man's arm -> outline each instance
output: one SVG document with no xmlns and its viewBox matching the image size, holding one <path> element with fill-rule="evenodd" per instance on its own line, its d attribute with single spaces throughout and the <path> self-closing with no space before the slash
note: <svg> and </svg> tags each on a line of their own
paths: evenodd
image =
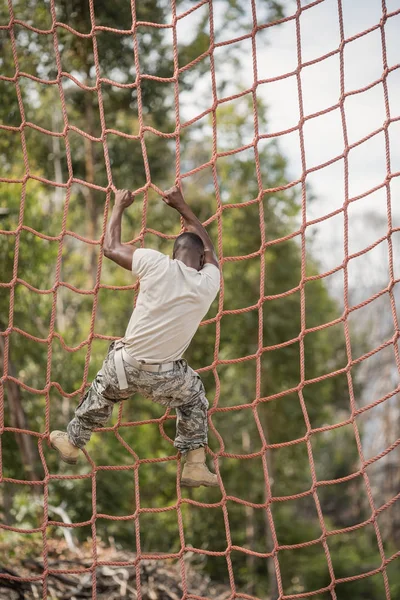
<svg viewBox="0 0 400 600">
<path fill-rule="evenodd" d="M 219 264 L 212 241 L 206 230 L 191 209 L 185 202 L 182 192 L 179 187 L 175 186 L 165 192 L 163 199 L 167 205 L 176 209 L 184 219 L 184 225 L 188 232 L 197 234 L 202 239 L 205 250 L 205 263 L 213 264 L 219 268 Z"/>
<path fill-rule="evenodd" d="M 136 248 L 122 243 L 121 240 L 121 226 L 123 211 L 134 202 L 134 197 L 129 190 L 118 190 L 115 194 L 115 204 L 108 222 L 104 241 L 103 252 L 105 256 L 124 268 L 131 271 L 132 267 L 132 258 Z"/>
</svg>

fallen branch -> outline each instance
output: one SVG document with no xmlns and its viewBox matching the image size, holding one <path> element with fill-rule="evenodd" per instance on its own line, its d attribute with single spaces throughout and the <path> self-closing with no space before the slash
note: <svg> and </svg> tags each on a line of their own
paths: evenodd
<svg viewBox="0 0 400 600">
<path fill-rule="evenodd" d="M 180 600 L 184 595 L 180 563 L 171 559 L 161 560 L 140 560 L 140 575 L 138 580 L 135 563 L 136 557 L 134 553 L 118 551 L 114 548 L 107 548 L 99 544 L 97 550 L 98 560 L 107 564 L 94 567 L 90 548 L 84 546 L 81 551 L 82 557 L 78 557 L 75 552 L 71 553 L 65 542 L 57 541 L 56 546 L 48 548 L 48 563 L 50 571 L 72 571 L 72 573 L 49 573 L 47 578 L 48 592 L 53 600 L 85 600 L 93 597 L 93 567 L 96 572 L 96 597 L 100 600 L 136 600 L 139 596 L 144 600 Z M 210 600 L 226 600 L 232 596 L 231 588 L 212 582 L 208 576 L 196 570 L 190 563 L 190 559 L 185 556 L 185 572 L 186 586 L 189 593 Z M 31 582 L 0 579 L 0 600 L 35 600 L 43 596 L 43 581 Z M 14 558 L 13 570 L 3 568 L 0 572 L 22 578 L 35 577 L 43 575 L 44 567 L 41 561 L 31 557 L 20 560 L 19 565 Z M 130 562 L 130 566 L 112 566 L 116 562 Z"/>
</svg>

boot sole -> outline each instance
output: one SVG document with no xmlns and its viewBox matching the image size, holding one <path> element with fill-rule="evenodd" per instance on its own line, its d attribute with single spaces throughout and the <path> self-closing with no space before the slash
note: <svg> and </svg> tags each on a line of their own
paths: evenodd
<svg viewBox="0 0 400 600">
<path fill-rule="evenodd" d="M 72 465 L 73 465 L 77 464 L 78 460 L 78 458 L 74 459 L 69 458 L 62 454 L 62 453 L 58 448 L 58 447 L 51 443 L 50 444 L 51 448 L 52 448 L 57 451 L 57 452 L 62 460 L 66 463 Z"/>
<path fill-rule="evenodd" d="M 194 480 L 186 478 L 181 480 L 181 487 L 199 487 L 203 486 L 208 487 L 219 487 L 219 484 L 211 484 L 207 482 L 203 481 Z"/>
</svg>

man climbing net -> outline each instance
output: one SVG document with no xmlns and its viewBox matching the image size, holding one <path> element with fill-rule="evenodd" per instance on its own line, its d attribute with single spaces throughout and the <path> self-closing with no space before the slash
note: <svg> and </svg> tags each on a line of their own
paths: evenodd
<svg viewBox="0 0 400 600">
<path fill-rule="evenodd" d="M 75 416 L 68 425 L 67 432 L 53 431 L 50 436 L 50 444 L 59 454 L 62 460 L 70 464 L 76 464 L 80 451 L 89 441 L 93 430 L 104 425 L 110 419 L 115 403 L 127 399 L 137 392 L 166 407 L 176 409 L 177 419 L 175 446 L 186 458 L 180 485 L 191 487 L 218 486 L 217 476 L 209 471 L 205 463 L 205 447 L 207 443 L 207 415 L 208 403 L 201 378 L 182 357 L 202 320 L 219 291 L 220 277 L 219 265 L 212 242 L 206 230 L 185 201 L 180 188 L 174 187 L 165 192 L 163 200 L 183 217 L 186 230 L 175 241 L 172 259 L 155 250 L 132 247 L 121 243 L 121 224 L 123 212 L 135 201 L 132 193 L 124 189 L 115 193 L 115 205 L 107 227 L 103 250 L 106 257 L 138 276 L 141 286 L 137 302 L 124 337 L 111 344 L 101 369 L 75 411 Z"/>
</svg>

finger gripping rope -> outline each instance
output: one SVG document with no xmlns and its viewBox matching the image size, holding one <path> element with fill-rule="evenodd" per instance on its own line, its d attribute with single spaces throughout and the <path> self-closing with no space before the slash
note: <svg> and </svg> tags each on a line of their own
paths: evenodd
<svg viewBox="0 0 400 600">
<path fill-rule="evenodd" d="M 214 33 L 214 9 L 212 0 L 203 0 L 181 14 L 177 14 L 175 0 L 171 0 L 172 18 L 170 25 L 136 21 L 135 0 L 131 0 L 132 26 L 124 30 L 96 25 L 94 0 L 89 0 L 91 33 L 81 33 L 57 19 L 55 0 L 50 1 L 52 24 L 50 30 L 42 30 L 14 17 L 12 1 L 8 0 L 10 21 L 0 28 L 8 32 L 15 69 L 13 77 L 0 76 L 0 80 L 14 83 L 21 117 L 20 127 L 0 125 L 1 131 L 20 134 L 25 175 L 18 179 L 0 177 L 0 182 L 22 184 L 19 220 L 16 230 L 0 232 L 16 238 L 12 281 L 0 283 L 0 288 L 9 289 L 10 303 L 8 326 L 0 335 L 4 344 L 4 369 L 0 389 L 1 408 L 4 406 L 4 386 L 13 383 L 32 393 L 46 396 L 46 431 L 42 434 L 29 430 L 4 426 L 4 411 L 0 410 L 0 432 L 11 432 L 33 436 L 37 441 L 45 475 L 43 480 L 13 480 L 2 477 L 1 481 L 41 488 L 44 499 L 44 516 L 42 526 L 30 531 L 1 524 L 2 529 L 22 533 L 41 532 L 43 540 L 43 574 L 23 578 L 4 573 L 0 577 L 10 581 L 43 582 L 43 600 L 48 598 L 48 575 L 91 572 L 93 588 L 92 598 L 96 598 L 96 566 L 117 564 L 99 560 L 96 541 L 96 518 L 134 521 L 137 553 L 134 563 L 136 570 L 137 598 L 141 599 L 140 561 L 146 559 L 177 559 L 181 565 L 183 599 L 200 598 L 188 592 L 184 556 L 187 550 L 181 508 L 183 503 L 204 507 L 208 505 L 183 497 L 178 483 L 176 505 L 157 509 L 141 508 L 138 470 L 141 464 L 177 460 L 175 456 L 141 460 L 120 436 L 121 410 L 116 426 L 109 428 L 135 460 L 134 465 L 106 467 L 115 470 L 134 470 L 136 513 L 125 518 L 96 514 L 96 473 L 106 468 L 94 464 L 90 457 L 91 473 L 75 476 L 49 474 L 43 450 L 43 443 L 48 437 L 50 425 L 50 391 L 54 387 L 65 397 L 75 397 L 86 389 L 92 341 L 96 339 L 114 339 L 94 332 L 99 289 L 120 290 L 119 286 L 107 286 L 100 283 L 102 256 L 100 252 L 93 290 L 81 290 L 61 280 L 61 261 L 65 234 L 91 245 L 102 245 L 111 191 L 115 190 L 106 136 L 112 134 L 140 142 L 147 182 L 133 193 L 144 195 L 140 239 L 149 231 L 165 238 L 166 234 L 146 228 L 149 189 L 162 193 L 152 181 L 145 139 L 146 131 L 176 142 L 176 182 L 211 167 L 218 209 L 205 224 L 216 221 L 218 234 L 217 248 L 221 263 L 260 257 L 260 300 L 252 306 L 234 310 L 224 310 L 224 290 L 220 295 L 218 314 L 202 324 L 216 323 L 216 334 L 213 364 L 198 370 L 213 372 L 216 384 L 216 399 L 210 414 L 251 408 L 262 442 L 262 449 L 246 456 L 261 458 L 266 492 L 265 504 L 259 505 L 226 494 L 217 463 L 218 456 L 240 459 L 244 456 L 226 453 L 222 439 L 210 418 L 210 426 L 220 444 L 221 451 L 213 457 L 222 492 L 221 501 L 208 507 L 221 507 L 224 517 L 227 547 L 221 552 L 190 547 L 190 553 L 226 558 L 232 598 L 253 598 L 236 590 L 231 552 L 236 551 L 274 562 L 279 600 L 307 598 L 325 593 L 335 600 L 337 585 L 382 573 L 386 600 L 392 600 L 386 568 L 400 553 L 386 556 L 377 517 L 400 498 L 400 494 L 379 507 L 374 504 L 367 468 L 400 446 L 400 439 L 368 461 L 364 458 L 356 416 L 384 402 L 400 391 L 400 386 L 391 393 L 360 408 L 356 407 L 351 367 L 386 347 L 392 345 L 399 374 L 400 362 L 398 346 L 399 330 L 393 286 L 400 281 L 394 275 L 392 233 L 400 230 L 392 224 L 390 180 L 400 175 L 392 172 L 388 126 L 400 117 L 391 117 L 388 96 L 387 76 L 400 66 L 388 67 L 386 53 L 385 22 L 400 13 L 400 9 L 389 13 L 383 0 L 381 22 L 351 38 L 345 39 L 341 0 L 337 0 L 340 29 L 340 45 L 329 53 L 307 63 L 303 62 L 300 25 L 301 14 L 324 1 L 316 0 L 304 6 L 298 0 L 296 13 L 272 23 L 258 23 L 256 1 L 250 0 L 252 23 L 251 31 L 233 39 L 216 43 Z M 344 86 L 344 52 L 346 44 L 375 30 L 380 30 L 383 66 L 382 77 L 364 88 L 350 92 L 355 95 L 379 84 L 383 87 L 386 115 L 382 127 L 366 136 L 363 142 L 383 131 L 386 151 L 386 178 L 381 184 L 357 197 L 349 197 L 349 153 L 358 143 L 349 145 L 344 104 L 349 95 Z M 353 429 L 361 466 L 358 472 L 334 481 L 338 483 L 361 477 L 365 484 L 371 515 L 364 523 L 332 531 L 327 529 L 318 496 L 319 489 L 333 481 L 318 481 L 313 458 L 312 434 L 351 424 Z M 279 134 L 298 131 L 300 143 L 302 174 L 297 180 L 274 188 L 263 189 L 258 145 L 259 140 L 273 138 L 275 134 L 259 134 L 256 88 L 261 84 L 280 80 L 291 76 L 297 79 L 299 111 L 299 124 Z M 49 567 L 47 529 L 49 525 L 66 527 L 65 523 L 49 519 L 48 494 L 49 482 L 78 478 L 92 479 L 93 516 L 85 523 L 72 523 L 71 528 L 90 525 L 92 532 L 93 563 L 89 569 L 63 570 Z M 261 361 L 263 353 L 285 347 L 287 343 L 264 347 L 263 338 L 263 305 L 269 300 L 283 298 L 296 292 L 300 293 L 301 329 L 297 338 L 288 343 L 299 342 L 300 351 L 300 380 L 296 388 L 261 398 Z M 334 536 L 370 525 L 374 527 L 381 561 L 380 566 L 374 570 L 340 579 L 335 576 L 328 541 Z M 324 588 L 285 596 L 279 561 L 279 551 L 304 548 L 318 544 L 323 546 L 331 582 Z M 394 330 L 393 338 L 358 359 L 352 358 L 348 316 L 383 294 L 389 294 Z M 305 386 L 340 374 L 346 375 L 350 395 L 351 417 L 344 423 L 312 429 L 303 394 Z M 388 233 L 356 255 L 349 254 L 348 231 L 348 210 L 349 204 L 381 188 L 386 189 Z M 258 77 L 256 42 L 257 32 L 290 21 L 295 23 L 297 37 L 297 67 L 291 72 L 265 80 Z M 309 456 L 312 485 L 308 491 L 284 497 L 273 497 L 266 453 L 271 449 L 285 447 L 305 442 Z M 390 280 L 387 288 L 356 306 L 349 306 L 348 281 L 348 264 L 351 259 L 370 250 L 386 239 L 388 247 Z M 306 228 L 343 213 L 344 223 L 344 260 L 340 265 L 321 275 L 306 276 Z M 307 496 L 313 497 L 322 534 L 318 539 L 288 546 L 281 545 L 277 537 L 271 506 L 275 502 L 294 500 Z M 303 438 L 278 444 L 268 444 L 257 413 L 257 405 L 293 392 L 298 394 L 307 430 Z M 306 381 L 304 341 L 308 333 L 332 326 L 343 322 L 346 343 L 347 367 Z M 221 203 L 217 174 L 217 159 L 253 148 L 258 188 L 258 197 L 238 205 Z M 55 236 L 43 234 L 23 224 L 26 188 L 29 178 L 66 191 L 61 233 Z M 335 55 L 340 59 L 340 96 L 337 104 L 312 115 L 304 114 L 301 76 L 302 68 Z M 340 160 L 344 162 L 344 207 L 312 221 L 306 221 L 306 175 Z M 243 40 L 251 40 L 253 83 L 249 88 L 229 97 L 218 98 L 214 58 L 214 50 Z M 55 279 L 52 289 L 40 290 L 17 276 L 22 229 L 58 245 Z M 301 279 L 297 287 L 275 296 L 266 296 L 264 292 L 265 252 L 271 245 L 297 237 L 301 240 Z M 303 126 L 310 119 L 327 113 L 335 109 L 340 111 L 344 142 L 344 153 L 314 168 L 307 168 Z M 245 207 L 254 204 L 259 206 L 261 249 L 246 256 L 223 256 L 222 231 L 222 212 L 236 206 Z M 305 283 L 325 277 L 342 270 L 344 277 L 343 317 L 307 330 L 305 312 Z M 93 296 L 94 300 L 88 338 L 74 348 L 69 347 L 55 330 L 57 294 L 61 285 L 75 292 Z M 254 122 L 253 142 L 226 152 L 218 152 L 216 110 L 221 104 L 247 95 L 252 99 Z M 270 552 L 262 553 L 232 544 L 227 504 L 230 499 L 246 507 L 264 508 L 274 545 Z M 65 140 L 68 179 L 67 183 L 57 183 L 31 173 L 25 133 L 27 128 Z M 101 239 L 97 240 L 85 238 L 66 228 L 72 184 L 104 192 L 107 196 Z M 279 239 L 267 241 L 265 235 L 263 198 L 266 194 L 285 190 L 301 184 L 301 225 L 298 230 Z M 9 341 L 12 331 L 47 346 L 46 384 L 42 390 L 29 387 L 9 371 Z M 63 123 L 61 132 L 50 131 L 27 121 L 20 86 L 21 77 L 58 88 L 61 103 Z M 135 82 L 122 84 L 101 76 L 96 34 L 101 31 L 133 37 Z M 43 35 L 53 35 L 57 73 L 51 81 L 20 71 L 15 34 L 15 26 Z M 238 315 L 249 311 L 257 311 L 259 320 L 258 348 L 254 354 L 235 359 L 219 359 L 221 320 L 224 315 Z M 172 29 L 174 73 L 172 77 L 155 77 L 141 72 L 137 27 L 142 26 Z M 179 108 L 179 76 L 208 56 L 210 62 L 212 93 L 211 107 L 190 120 L 181 122 Z M 141 551 L 139 516 L 144 513 L 161 512 L 176 509 L 179 529 L 180 551 L 167 554 L 146 554 Z M 14 321 L 15 288 L 19 283 L 35 293 L 53 295 L 48 338 L 35 337 L 20 329 Z M 220 385 L 217 366 L 250 361 L 256 362 L 256 397 L 254 402 L 233 407 L 219 407 Z M 141 86 L 143 79 L 173 84 L 176 125 L 174 133 L 164 133 L 144 124 Z M 119 87 L 136 89 L 139 131 L 136 136 L 107 128 L 101 88 L 104 83 Z M 179 66 L 178 56 L 177 23 L 204 4 L 209 6 L 210 45 L 207 51 L 184 66 Z M 74 132 L 91 141 L 102 144 L 108 183 L 105 187 L 77 178 L 73 171 L 68 132 Z M 62 68 L 58 35 L 60 29 L 92 41 L 95 72 L 95 86 L 86 85 Z M 67 77 L 83 90 L 96 96 L 102 135 L 95 137 L 70 124 L 62 82 Z M 212 124 L 212 158 L 182 175 L 180 155 L 180 135 L 183 130 L 208 114 Z M 73 353 L 87 345 L 87 353 L 81 389 L 68 395 L 58 383 L 51 381 L 52 340 L 58 338 L 65 350 Z M 167 419 L 171 418 L 168 412 L 163 417 L 124 425 L 157 423 L 163 437 L 169 440 L 162 427 Z M 181 465 L 178 460 L 178 482 Z"/>
</svg>

